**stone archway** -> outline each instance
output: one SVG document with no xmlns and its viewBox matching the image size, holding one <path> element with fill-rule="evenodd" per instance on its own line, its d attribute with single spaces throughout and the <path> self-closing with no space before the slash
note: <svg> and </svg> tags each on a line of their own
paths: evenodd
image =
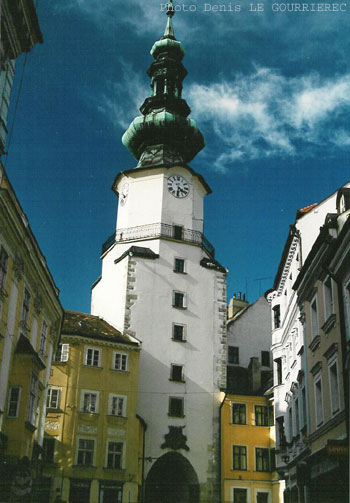
<svg viewBox="0 0 350 503">
<path fill-rule="evenodd" d="M 152 467 L 148 474 L 145 484 L 145 503 L 199 503 L 199 484 L 197 474 L 189 461 L 183 456 L 176 452 L 169 452 L 159 458 Z"/>
</svg>

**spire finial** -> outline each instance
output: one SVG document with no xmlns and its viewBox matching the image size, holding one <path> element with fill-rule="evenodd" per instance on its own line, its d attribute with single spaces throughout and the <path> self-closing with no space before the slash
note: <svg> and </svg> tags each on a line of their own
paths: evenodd
<svg viewBox="0 0 350 503">
<path fill-rule="evenodd" d="M 164 34 L 163 39 L 167 38 L 174 39 L 175 41 L 174 27 L 173 29 L 172 18 L 175 14 L 175 10 L 173 4 L 173 0 L 170 0 L 168 4 L 167 12 L 166 13 L 168 17 L 168 19 Z"/>
</svg>

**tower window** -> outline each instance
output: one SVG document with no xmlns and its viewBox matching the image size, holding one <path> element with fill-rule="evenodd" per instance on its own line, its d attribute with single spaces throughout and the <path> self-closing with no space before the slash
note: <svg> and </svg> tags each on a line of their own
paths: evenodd
<svg viewBox="0 0 350 503">
<path fill-rule="evenodd" d="M 181 292 L 175 291 L 173 293 L 173 307 L 181 308 L 185 308 L 186 307 L 185 302 L 185 294 Z"/>
<path fill-rule="evenodd" d="M 175 225 L 173 227 L 173 235 L 174 239 L 181 240 L 183 240 L 183 226 Z"/>
<path fill-rule="evenodd" d="M 172 364 L 171 366 L 171 370 L 170 379 L 174 381 L 180 382 L 184 382 L 183 367 L 182 365 Z"/>
<path fill-rule="evenodd" d="M 228 347 L 228 363 L 231 364 L 239 364 L 239 347 L 229 346 Z"/>
<path fill-rule="evenodd" d="M 169 409 L 168 414 L 169 416 L 178 417 L 184 417 L 184 402 L 183 398 L 181 398 L 169 397 Z"/>
<path fill-rule="evenodd" d="M 181 341 L 184 342 L 185 340 L 185 326 L 183 325 L 173 324 L 172 338 L 177 341 Z"/>
<path fill-rule="evenodd" d="M 174 263 L 174 272 L 180 273 L 184 273 L 185 271 L 185 259 L 175 258 Z"/>
</svg>

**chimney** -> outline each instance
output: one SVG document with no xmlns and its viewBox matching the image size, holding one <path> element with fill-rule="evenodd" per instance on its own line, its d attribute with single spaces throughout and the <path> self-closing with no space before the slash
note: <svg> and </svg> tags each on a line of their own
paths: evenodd
<svg viewBox="0 0 350 503">
<path fill-rule="evenodd" d="M 260 362 L 258 357 L 252 357 L 251 359 L 250 357 L 250 362 L 248 368 L 248 372 L 250 384 L 250 389 L 253 393 L 254 392 L 258 391 L 261 387 L 261 367 Z"/>
</svg>

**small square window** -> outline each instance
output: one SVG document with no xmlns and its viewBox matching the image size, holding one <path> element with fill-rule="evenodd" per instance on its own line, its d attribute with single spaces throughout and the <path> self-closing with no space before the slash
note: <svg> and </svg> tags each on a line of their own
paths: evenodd
<svg viewBox="0 0 350 503">
<path fill-rule="evenodd" d="M 183 398 L 181 398 L 169 397 L 169 409 L 168 414 L 169 416 L 178 417 L 184 417 L 184 402 Z"/>
<path fill-rule="evenodd" d="M 174 340 L 181 341 L 185 341 L 185 326 L 183 325 L 173 324 L 173 328 L 172 337 Z"/>
<path fill-rule="evenodd" d="M 184 273 L 185 271 L 185 259 L 175 258 L 174 265 L 174 272 L 180 273 Z"/>
<path fill-rule="evenodd" d="M 231 364 L 239 364 L 239 348 L 237 347 L 232 346 L 228 346 L 228 363 Z"/>
<path fill-rule="evenodd" d="M 185 294 L 181 292 L 176 291 L 174 292 L 173 293 L 173 307 L 184 308 L 185 308 Z"/>
<path fill-rule="evenodd" d="M 184 380 L 183 371 L 183 365 L 172 364 L 171 367 L 171 374 L 170 379 L 174 381 L 181 382 L 185 381 Z"/>
</svg>

